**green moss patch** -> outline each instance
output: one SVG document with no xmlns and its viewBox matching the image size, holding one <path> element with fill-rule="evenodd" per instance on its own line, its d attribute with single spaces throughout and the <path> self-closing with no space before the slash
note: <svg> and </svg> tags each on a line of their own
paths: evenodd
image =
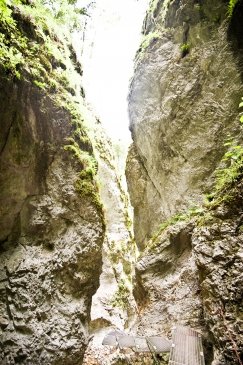
<svg viewBox="0 0 243 365">
<path fill-rule="evenodd" d="M 98 187 L 96 180 L 97 163 L 94 157 L 92 143 L 89 137 L 87 124 L 83 116 L 84 105 L 83 98 L 83 90 L 81 84 L 81 78 L 82 70 L 72 46 L 70 32 L 82 23 L 82 18 L 86 13 L 83 8 L 78 8 L 75 1 L 61 0 L 51 1 L 38 0 L 34 1 L 18 0 L 0 0 L 0 69 L 2 77 L 18 82 L 22 79 L 41 90 L 43 95 L 47 95 L 58 108 L 62 108 L 68 112 L 72 126 L 72 135 L 66 138 L 64 149 L 71 154 L 80 166 L 80 172 L 75 185 L 77 192 L 81 195 L 89 198 L 96 206 L 103 218 L 102 205 L 99 198 Z"/>
<path fill-rule="evenodd" d="M 229 0 L 228 5 L 228 13 L 229 17 L 232 17 L 234 9 L 236 5 L 239 1 L 240 0 Z"/>
<path fill-rule="evenodd" d="M 125 282 L 123 279 L 121 279 L 118 285 L 118 289 L 116 293 L 114 295 L 111 300 L 111 305 L 114 307 L 119 307 L 123 309 L 125 309 L 130 306 L 129 305 L 130 291 Z"/>
<path fill-rule="evenodd" d="M 241 182 L 243 178 L 243 146 L 239 144 L 230 137 L 224 144 L 228 148 L 220 162 L 219 166 L 214 173 L 214 184 L 211 191 L 205 195 L 205 200 L 204 204 L 200 206 L 196 205 L 174 215 L 160 225 L 157 231 L 154 235 L 148 242 L 146 250 L 150 250 L 156 247 L 160 242 L 160 236 L 166 229 L 180 222 L 185 222 L 193 220 L 195 225 L 201 226 L 207 224 L 214 219 L 213 214 L 214 210 L 221 205 L 231 203 L 237 196 Z M 243 116 L 240 112 L 240 123 L 243 124 Z M 238 107 L 243 108 L 243 101 L 241 101 Z"/>
<path fill-rule="evenodd" d="M 27 5 L 25 1 L 15 0 L 11 1 L 7 0 L 2 0 L 0 6 L 0 15 L 1 19 L 0 30 L 0 64 L 7 77 L 28 79 L 34 83 L 37 87 L 48 90 L 48 92 L 55 92 L 59 89 L 60 92 L 66 91 L 74 95 L 76 91 L 74 68 L 71 59 L 74 52 L 71 45 L 69 32 L 64 22 L 60 27 L 61 14 L 58 18 L 49 7 L 44 6 L 45 2 L 39 0 Z"/>
</svg>

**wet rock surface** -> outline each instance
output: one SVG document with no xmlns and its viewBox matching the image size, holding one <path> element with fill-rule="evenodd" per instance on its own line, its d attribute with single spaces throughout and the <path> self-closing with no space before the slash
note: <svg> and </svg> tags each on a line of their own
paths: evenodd
<svg viewBox="0 0 243 365">
<path fill-rule="evenodd" d="M 4 132 L 1 137 L 0 213 L 1 217 L 0 276 L 0 329 L 0 363 L 4 365 L 21 364 L 80 364 L 88 341 L 88 323 L 90 316 L 91 298 L 97 288 L 102 263 L 101 256 L 104 229 L 102 213 L 88 196 L 81 196 L 74 188 L 81 166 L 69 152 L 64 150 L 65 138 L 71 135 L 73 128 L 69 113 L 54 104 L 52 100 L 26 82 L 11 83 L 4 80 L 4 88 L 2 82 L 0 92 L 3 102 L 1 106 L 1 126 Z"/>
</svg>

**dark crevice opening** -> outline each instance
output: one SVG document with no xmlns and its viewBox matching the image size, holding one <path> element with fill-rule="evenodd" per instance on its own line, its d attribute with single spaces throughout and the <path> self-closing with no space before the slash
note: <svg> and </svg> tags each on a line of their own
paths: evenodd
<svg viewBox="0 0 243 365">
<path fill-rule="evenodd" d="M 227 35 L 232 51 L 237 62 L 238 68 L 241 75 L 241 79 L 243 83 L 243 0 L 239 0 L 236 4 L 231 17 L 228 29 L 228 33 Z"/>
</svg>

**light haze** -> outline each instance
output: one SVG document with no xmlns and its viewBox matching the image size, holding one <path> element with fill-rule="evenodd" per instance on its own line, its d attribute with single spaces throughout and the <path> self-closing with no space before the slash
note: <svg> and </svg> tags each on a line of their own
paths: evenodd
<svg viewBox="0 0 243 365">
<path fill-rule="evenodd" d="M 127 100 L 129 81 L 133 71 L 133 59 L 141 41 L 141 33 L 142 25 L 148 3 L 148 0 L 97 0 L 95 6 L 89 11 L 90 17 L 86 28 L 83 54 L 84 84 L 87 99 L 94 109 L 108 133 L 113 140 L 119 140 L 124 142 L 129 141 L 130 135 L 128 127 Z"/>
</svg>

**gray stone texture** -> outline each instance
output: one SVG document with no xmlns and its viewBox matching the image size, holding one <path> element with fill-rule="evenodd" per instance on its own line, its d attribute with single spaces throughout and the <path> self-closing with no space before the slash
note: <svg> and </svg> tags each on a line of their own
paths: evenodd
<svg viewBox="0 0 243 365">
<path fill-rule="evenodd" d="M 185 0 L 180 2 L 172 1 L 166 9 L 166 2 L 157 1 L 148 13 L 144 23 L 144 35 L 151 39 L 147 48 L 141 46 L 137 58 L 134 75 L 130 85 L 129 106 L 130 124 L 134 145 L 128 157 L 127 177 L 129 189 L 131 193 L 131 201 L 135 211 L 135 239 L 141 248 L 155 230 L 156 225 L 176 212 L 195 202 L 201 201 L 201 194 L 210 188 L 212 179 L 210 178 L 225 151 L 224 143 L 228 135 L 235 137 L 239 136 L 238 104 L 242 95 L 241 73 L 238 67 L 238 61 L 228 40 L 228 22 L 226 18 L 226 4 L 219 0 L 197 4 L 192 1 Z M 189 44 L 189 53 L 185 56 L 179 48 L 184 44 Z M 146 204 L 147 209 L 141 208 L 140 203 Z"/>
<path fill-rule="evenodd" d="M 104 229 L 102 212 L 88 196 L 82 197 L 75 191 L 75 185 L 81 166 L 70 152 L 64 150 L 65 138 L 71 136 L 73 129 L 70 114 L 29 83 L 22 81 L 16 83 L 1 79 L 0 88 L 1 103 L 0 108 L 1 119 L 0 156 L 0 232 L 1 236 L 0 255 L 0 364 L 5 365 L 23 364 L 27 365 L 80 364 L 88 341 L 88 324 L 90 316 L 91 299 L 98 286 L 102 262 L 102 244 L 104 236 Z"/>
<path fill-rule="evenodd" d="M 201 226 L 196 226 L 195 221 L 180 223 L 167 229 L 156 237 L 159 224 L 180 211 L 202 201 L 204 192 L 210 192 L 213 181 L 213 174 L 227 148 L 224 143 L 228 137 L 233 137 L 240 144 L 243 138 L 240 130 L 238 105 L 242 96 L 242 39 L 242 1 L 234 13 L 231 20 L 227 19 L 227 3 L 220 0 L 207 1 L 198 3 L 186 0 L 169 2 L 157 0 L 151 2 L 144 24 L 145 43 L 141 46 L 137 55 L 134 76 L 131 82 L 129 100 L 130 126 L 133 138 L 133 144 L 128 155 L 126 172 L 131 201 L 134 208 L 134 222 L 135 238 L 141 251 L 136 270 L 136 285 L 134 294 L 138 304 L 139 314 L 136 325 L 138 333 L 151 335 L 161 333 L 169 336 L 173 324 L 182 324 L 200 330 L 204 339 L 204 347 L 207 365 L 233 365 L 242 363 L 242 271 L 243 267 L 242 248 L 242 185 L 237 186 L 238 194 L 234 201 L 207 214 Z M 183 44 L 189 46 L 186 53 L 180 49 Z"/>
<path fill-rule="evenodd" d="M 205 322 L 214 345 L 214 352 L 216 360 L 214 364 L 240 364 L 239 359 L 243 359 L 243 323 L 242 319 L 243 309 L 242 305 L 243 301 L 243 213 L 242 209 L 243 203 L 242 193 L 243 189 L 242 182 L 238 186 L 238 192 L 234 200 L 229 204 L 219 207 L 212 213 L 212 217 L 201 227 L 197 227 L 194 231 L 192 237 L 192 244 L 200 279 L 201 296 L 203 304 L 203 313 Z"/>
</svg>

